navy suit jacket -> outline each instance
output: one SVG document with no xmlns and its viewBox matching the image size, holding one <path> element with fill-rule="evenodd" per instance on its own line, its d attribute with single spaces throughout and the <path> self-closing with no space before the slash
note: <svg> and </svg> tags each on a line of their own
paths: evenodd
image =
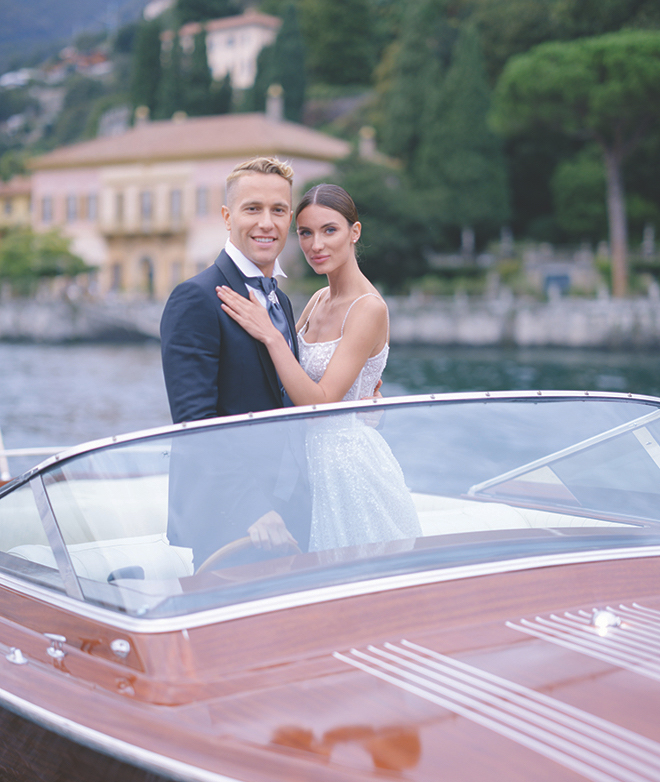
<svg viewBox="0 0 660 782">
<path fill-rule="evenodd" d="M 172 417 L 175 423 L 277 408 L 291 403 L 282 394 L 275 369 L 265 346 L 253 338 L 223 311 L 215 290 L 217 285 L 226 285 L 247 298 L 248 290 L 237 268 L 224 249 L 211 267 L 176 287 L 165 306 L 161 322 L 161 337 L 163 368 Z M 294 317 L 289 298 L 278 289 L 277 294 L 290 326 L 294 350 L 297 358 L 297 346 Z"/>
<path fill-rule="evenodd" d="M 169 484 L 168 538 L 172 544 L 192 547 L 196 568 L 219 547 L 247 534 L 248 527 L 270 509 L 278 511 L 303 550 L 307 550 L 311 512 L 304 452 L 304 431 L 294 422 L 282 421 L 243 429 L 225 428 L 175 436 L 172 445 Z M 210 268 L 177 286 L 167 302 L 161 322 L 163 370 L 174 423 L 283 407 L 288 401 L 282 394 L 275 369 L 265 345 L 254 339 L 222 310 L 215 288 L 225 284 L 247 298 L 247 287 L 231 258 L 223 251 Z M 296 350 L 295 327 L 292 308 L 288 299 L 278 288 L 278 296 L 288 320 Z"/>
</svg>

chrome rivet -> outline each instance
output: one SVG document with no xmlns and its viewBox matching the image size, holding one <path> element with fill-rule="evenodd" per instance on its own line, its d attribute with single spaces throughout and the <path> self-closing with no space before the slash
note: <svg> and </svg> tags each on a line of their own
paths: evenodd
<svg viewBox="0 0 660 782">
<path fill-rule="evenodd" d="M 127 657 L 131 650 L 130 642 L 124 639 L 115 639 L 111 642 L 110 647 L 111 649 L 116 656 L 123 659 Z"/>
</svg>

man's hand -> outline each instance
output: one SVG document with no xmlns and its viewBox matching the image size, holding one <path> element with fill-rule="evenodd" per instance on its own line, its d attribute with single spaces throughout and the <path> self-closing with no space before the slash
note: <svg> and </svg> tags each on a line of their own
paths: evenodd
<svg viewBox="0 0 660 782">
<path fill-rule="evenodd" d="M 276 511 L 271 510 L 258 519 L 257 521 L 248 528 L 248 532 L 255 547 L 269 550 L 293 546 L 297 546 L 297 542 L 289 532 L 281 516 Z"/>
</svg>

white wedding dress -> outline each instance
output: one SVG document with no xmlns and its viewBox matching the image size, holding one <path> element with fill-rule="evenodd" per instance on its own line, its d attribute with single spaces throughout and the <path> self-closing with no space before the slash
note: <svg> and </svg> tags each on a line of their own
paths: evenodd
<svg viewBox="0 0 660 782">
<path fill-rule="evenodd" d="M 419 537 L 422 533 L 416 511 L 400 467 L 386 441 L 374 427 L 363 419 L 370 412 L 360 413 L 336 414 L 310 421 L 306 439 L 307 464 L 312 494 L 312 518 L 309 551 L 316 551 Z M 342 337 L 329 342 L 307 343 L 304 338 L 313 309 L 298 335 L 300 365 L 316 383 L 320 380 Z M 350 390 L 344 397 L 344 401 L 358 400 L 372 395 L 386 365 L 389 349 L 387 342 L 380 353 L 368 359 Z M 349 312 L 355 303 L 366 296 L 377 296 L 370 292 L 355 299 L 349 307 L 342 324 L 341 335 Z"/>
</svg>

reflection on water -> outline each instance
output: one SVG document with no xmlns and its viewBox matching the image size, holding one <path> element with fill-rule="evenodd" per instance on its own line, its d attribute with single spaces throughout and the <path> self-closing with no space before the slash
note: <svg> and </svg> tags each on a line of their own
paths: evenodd
<svg viewBox="0 0 660 782">
<path fill-rule="evenodd" d="M 159 344 L 53 346 L 0 343 L 0 426 L 7 448 L 38 446 L 66 446 L 125 432 L 169 424 L 170 419 L 161 368 Z M 490 349 L 393 346 L 384 379 L 383 395 L 390 396 L 406 393 L 520 389 L 564 389 L 620 391 L 660 395 L 660 362 L 651 354 L 620 353 L 559 349 Z M 12 463 L 13 473 L 31 466 L 42 459 L 30 458 Z"/>
</svg>

